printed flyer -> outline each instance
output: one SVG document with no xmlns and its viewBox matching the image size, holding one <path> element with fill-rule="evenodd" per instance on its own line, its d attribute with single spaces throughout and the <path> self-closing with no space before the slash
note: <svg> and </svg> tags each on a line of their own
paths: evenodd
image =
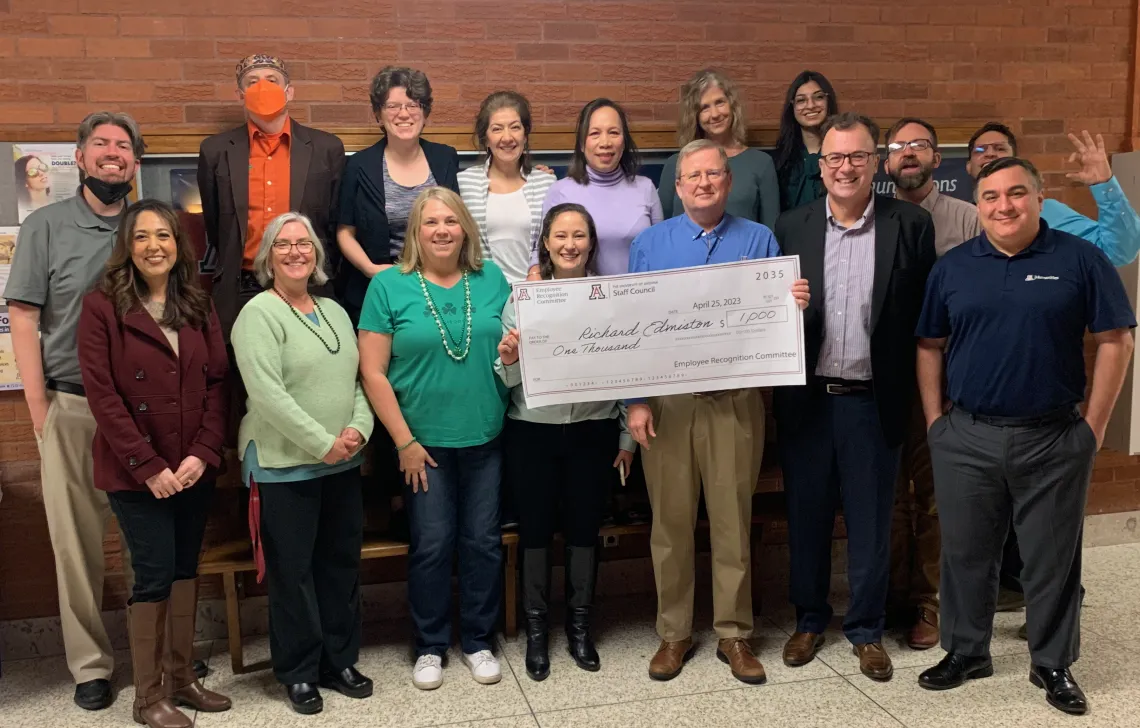
<svg viewBox="0 0 1140 728">
<path fill-rule="evenodd" d="M 21 223 L 35 210 L 48 204 L 72 197 L 79 185 L 79 172 L 75 157 L 76 148 L 74 144 L 30 144 L 18 143 L 13 145 L 13 159 L 19 223 Z"/>
</svg>

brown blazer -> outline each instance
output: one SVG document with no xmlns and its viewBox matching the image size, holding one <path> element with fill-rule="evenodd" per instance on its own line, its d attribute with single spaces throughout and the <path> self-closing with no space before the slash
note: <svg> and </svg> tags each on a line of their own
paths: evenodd
<svg viewBox="0 0 1140 728">
<path fill-rule="evenodd" d="M 213 280 L 212 294 L 226 341 L 240 308 L 240 274 L 248 224 L 249 134 L 247 124 L 207 138 L 201 144 L 197 176 L 201 195 L 207 243 L 215 249 L 217 265 Z M 335 235 L 336 207 L 345 159 L 344 145 L 335 135 L 301 125 L 294 120 L 291 124 L 290 169 L 290 209 L 309 217 L 328 254 L 327 274 L 334 275 L 339 258 Z"/>
<path fill-rule="evenodd" d="M 92 445 L 95 488 L 106 491 L 148 491 L 145 480 L 167 468 L 175 472 L 184 458 L 194 454 L 207 465 L 207 478 L 221 465 L 226 418 L 226 397 L 224 383 L 229 363 L 216 314 L 212 312 L 205 328 L 184 327 L 178 331 L 179 352 L 176 356 L 160 327 L 147 312 L 139 307 L 120 319 L 108 297 L 99 290 L 85 296 L 78 331 L 79 356 L 87 399 L 98 427 Z"/>
</svg>

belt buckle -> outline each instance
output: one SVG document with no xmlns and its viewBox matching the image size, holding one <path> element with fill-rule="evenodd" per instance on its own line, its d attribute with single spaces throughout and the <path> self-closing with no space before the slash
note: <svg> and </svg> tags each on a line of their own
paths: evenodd
<svg viewBox="0 0 1140 728">
<path fill-rule="evenodd" d="M 847 387 L 841 384 L 829 383 L 825 385 L 825 392 L 832 395 L 841 395 L 846 393 Z"/>
</svg>

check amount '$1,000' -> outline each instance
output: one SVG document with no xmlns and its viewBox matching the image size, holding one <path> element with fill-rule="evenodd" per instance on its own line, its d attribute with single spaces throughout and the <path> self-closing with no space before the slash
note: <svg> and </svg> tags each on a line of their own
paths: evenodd
<svg viewBox="0 0 1140 728">
<path fill-rule="evenodd" d="M 514 289 L 516 321 L 520 336 L 521 381 L 528 407 L 755 387 L 805 384 L 805 365 L 802 315 L 789 289 L 800 274 L 797 256 L 643 273 L 519 283 Z"/>
</svg>

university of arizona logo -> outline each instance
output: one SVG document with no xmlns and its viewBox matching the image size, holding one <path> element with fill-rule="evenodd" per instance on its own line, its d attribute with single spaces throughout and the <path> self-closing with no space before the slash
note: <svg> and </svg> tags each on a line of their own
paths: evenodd
<svg viewBox="0 0 1140 728">
<path fill-rule="evenodd" d="M 602 289 L 602 284 L 592 284 L 589 300 L 594 300 L 605 299 L 606 297 Z"/>
<path fill-rule="evenodd" d="M 517 294 L 517 300 L 521 301 L 524 300 L 530 300 L 529 290 L 525 288 L 520 288 Z"/>
</svg>

